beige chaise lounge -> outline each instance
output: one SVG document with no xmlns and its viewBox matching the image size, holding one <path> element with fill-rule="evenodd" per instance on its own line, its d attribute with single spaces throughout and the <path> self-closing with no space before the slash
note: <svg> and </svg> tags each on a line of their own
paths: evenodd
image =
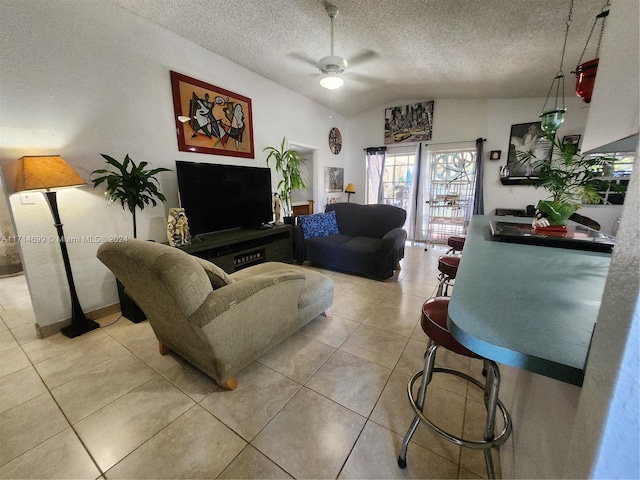
<svg viewBox="0 0 640 480">
<path fill-rule="evenodd" d="M 256 265 L 229 275 L 210 262 L 190 255 L 176 248 L 149 241 L 129 240 L 128 242 L 106 243 L 100 246 L 97 256 L 123 284 L 127 292 L 145 313 L 160 343 L 160 351 L 164 354 L 173 351 L 210 376 L 221 386 L 232 389 L 237 385 L 235 375 L 257 358 L 323 312 L 328 316 L 333 300 L 333 283 L 327 276 L 307 269 L 282 263 L 272 262 Z"/>
</svg>

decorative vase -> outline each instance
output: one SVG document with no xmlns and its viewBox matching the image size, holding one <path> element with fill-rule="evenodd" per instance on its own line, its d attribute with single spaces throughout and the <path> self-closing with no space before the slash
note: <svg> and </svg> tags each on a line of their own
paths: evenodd
<svg viewBox="0 0 640 480">
<path fill-rule="evenodd" d="M 597 58 L 581 64 L 576 68 L 576 95 L 582 98 L 585 103 L 590 103 L 594 87 L 595 79 L 599 62 L 599 58 Z"/>
<path fill-rule="evenodd" d="M 565 230 L 568 219 L 578 209 L 578 205 L 561 202 L 557 202 L 545 200 L 540 200 L 536 206 L 537 211 L 534 217 L 533 226 L 536 229 L 542 229 L 546 228 L 556 230 L 560 229 Z"/>
</svg>

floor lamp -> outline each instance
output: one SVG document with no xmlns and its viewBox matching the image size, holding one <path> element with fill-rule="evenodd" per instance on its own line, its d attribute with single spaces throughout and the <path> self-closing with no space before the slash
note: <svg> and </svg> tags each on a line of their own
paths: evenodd
<svg viewBox="0 0 640 480">
<path fill-rule="evenodd" d="M 85 317 L 78 299 L 71 269 L 63 228 L 58 211 L 56 191 L 62 188 L 81 186 L 87 184 L 64 159 L 56 154 L 52 156 L 27 156 L 19 158 L 15 174 L 14 193 L 25 191 L 39 191 L 43 192 L 51 210 L 57 232 L 57 240 L 60 246 L 70 292 L 72 309 L 71 324 L 61 329 L 62 334 L 70 338 L 74 338 L 99 327 L 99 324 Z"/>
</svg>

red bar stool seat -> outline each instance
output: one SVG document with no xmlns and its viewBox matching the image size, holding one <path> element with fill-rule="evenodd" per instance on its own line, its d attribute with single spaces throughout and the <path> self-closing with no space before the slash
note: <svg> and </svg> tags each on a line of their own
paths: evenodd
<svg viewBox="0 0 640 480">
<path fill-rule="evenodd" d="M 458 252 L 462 252 L 466 238 L 461 236 L 451 236 L 447 238 L 447 243 L 450 248 L 446 253 L 449 254 Z"/>
<path fill-rule="evenodd" d="M 441 256 L 438 261 L 438 268 L 439 272 L 438 281 L 438 287 L 436 292 L 436 296 L 448 296 L 448 288 L 453 285 L 453 280 L 455 280 L 461 256 Z"/>
<path fill-rule="evenodd" d="M 498 398 L 500 379 L 499 369 L 495 362 L 484 358 L 469 350 L 458 342 L 449 332 L 447 325 L 449 297 L 436 297 L 428 300 L 423 304 L 421 319 L 421 328 L 430 337 L 425 357 L 424 369 L 416 373 L 409 381 L 407 387 L 408 399 L 416 415 L 403 440 L 398 460 L 399 468 L 407 468 L 406 456 L 410 440 L 421 421 L 434 433 L 453 443 L 464 447 L 483 450 L 488 474 L 488 478 L 496 478 L 490 449 L 504 443 L 510 435 L 512 430 L 511 416 Z M 483 440 L 464 439 L 443 430 L 425 416 L 426 407 L 425 402 L 427 388 L 434 373 L 445 373 L 455 375 L 464 379 L 484 390 L 484 401 L 487 413 Z M 435 367 L 436 353 L 440 346 L 460 355 L 483 360 L 486 374 L 486 381 L 484 385 L 469 375 L 451 369 Z M 503 430 L 495 437 L 495 426 L 496 408 L 500 412 L 503 422 Z M 416 398 L 413 392 L 413 386 L 421 376 L 422 381 Z"/>
</svg>

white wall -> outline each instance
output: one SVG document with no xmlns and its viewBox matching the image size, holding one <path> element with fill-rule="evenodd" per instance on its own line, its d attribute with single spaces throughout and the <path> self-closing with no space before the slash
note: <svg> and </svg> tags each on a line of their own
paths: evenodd
<svg viewBox="0 0 640 480">
<path fill-rule="evenodd" d="M 87 180 L 91 171 L 105 166 L 100 152 L 122 159 L 128 152 L 135 161 L 148 161 L 153 165 L 175 169 L 175 160 L 265 166 L 264 146 L 279 145 L 282 138 L 318 148 L 317 167 L 322 172 L 325 166 L 345 166 L 347 153 L 333 155 L 327 146 L 330 127 L 339 127 L 348 142 L 348 124 L 345 118 L 246 69 L 156 26 L 109 2 L 61 0 L 50 2 L 24 0 L 0 3 L 0 30 L 2 37 L 2 55 L 0 61 L 0 139 L 0 158 L 3 162 L 12 161 L 24 155 L 60 154 Z M 256 159 L 249 159 L 178 152 L 169 73 L 170 69 L 252 98 Z M 21 249 L 37 322 L 41 328 L 70 318 L 70 301 L 58 244 L 48 241 L 44 243 L 21 243 Z M 117 206 L 108 207 L 101 190 L 89 186 L 59 192 L 59 206 L 66 237 L 132 235 L 130 214 Z M 113 277 L 95 256 L 98 243 L 69 244 L 71 263 L 81 305 L 87 311 L 118 302 Z M 9 198 L 19 236 L 55 236 L 52 218 L 43 196 L 36 193 L 33 205 L 22 205 L 18 194 Z M 169 207 L 177 205 L 177 184 L 175 173 L 162 173 L 159 178 L 168 202 L 160 207 L 145 209 L 138 218 L 138 237 L 166 241 L 166 214 Z"/>
<path fill-rule="evenodd" d="M 468 146 L 474 146 L 475 139 L 479 137 L 486 138 L 484 149 L 485 172 L 484 176 L 485 214 L 491 214 L 495 208 L 523 208 L 549 196 L 544 190 L 522 185 L 505 186 L 500 183 L 499 176 L 500 167 L 506 164 L 511 130 L 511 125 L 538 121 L 545 98 L 531 99 L 492 99 L 488 100 L 468 99 L 435 99 L 433 127 L 433 137 L 429 144 L 435 149 L 439 148 L 438 143 L 465 141 L 472 141 Z M 349 151 L 349 162 L 361 171 L 358 179 L 356 201 L 364 204 L 365 166 L 365 156 L 363 149 L 367 147 L 380 146 L 384 144 L 384 109 L 392 106 L 409 104 L 425 100 L 404 100 L 374 108 L 349 118 L 350 134 L 353 138 L 352 147 Z M 568 112 L 564 123 L 556 134 L 560 137 L 572 134 L 583 134 L 589 106 L 576 97 L 568 96 L 566 102 Z M 501 161 L 488 161 L 490 150 L 502 150 Z M 613 223 L 613 216 L 610 223 L 606 217 L 606 224 Z"/>
<path fill-rule="evenodd" d="M 589 354 L 583 387 L 564 471 L 564 478 L 638 478 L 640 471 L 639 451 L 640 439 L 639 415 L 640 411 L 640 345 L 638 338 L 640 319 L 640 172 L 637 159 L 625 201 L 620 228 Z M 589 116 L 585 141 L 591 149 L 638 131 L 639 81 L 638 55 L 639 35 L 638 23 L 640 7 L 638 0 L 613 0 L 610 14 L 602 44 L 600 68 L 607 66 L 607 70 L 598 72 L 593 101 L 595 108 Z"/>
<path fill-rule="evenodd" d="M 586 151 L 638 133 L 639 128 L 640 106 L 638 100 L 638 93 L 640 89 L 639 73 L 639 53 L 640 49 L 638 32 L 639 26 L 638 0 L 614 0 L 612 4 L 602 41 L 600 59 L 597 72 L 588 124 L 585 134 L 584 146 Z"/>
</svg>

